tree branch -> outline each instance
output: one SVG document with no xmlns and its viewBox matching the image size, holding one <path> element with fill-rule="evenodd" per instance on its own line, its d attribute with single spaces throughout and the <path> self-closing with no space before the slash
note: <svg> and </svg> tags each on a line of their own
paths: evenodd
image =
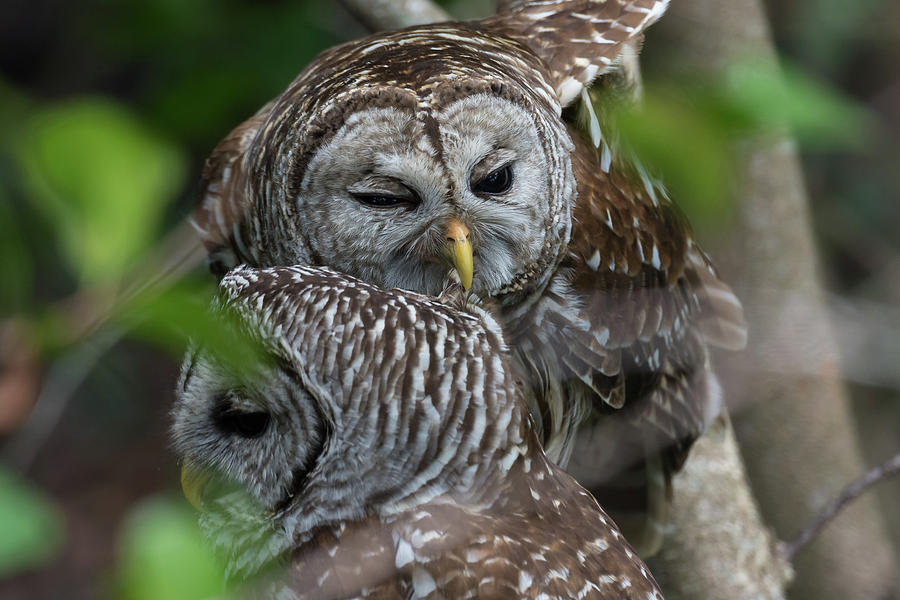
<svg viewBox="0 0 900 600">
<path fill-rule="evenodd" d="M 373 31 L 396 29 L 424 24 L 452 20 L 449 14 L 430 0 L 340 0 L 341 5 L 369 29 Z"/>
<path fill-rule="evenodd" d="M 819 533 L 845 506 L 863 493 L 872 486 L 893 476 L 900 474 L 900 455 L 899 453 L 882 464 L 872 469 L 847 486 L 838 496 L 821 511 L 819 515 L 800 532 L 785 548 L 785 556 L 790 559 Z"/>
<path fill-rule="evenodd" d="M 782 600 L 785 596 L 785 587 L 792 575 L 792 569 L 779 548 L 779 544 L 762 520 L 750 489 L 729 419 L 724 413 L 694 445 L 683 470 L 673 477 L 674 498 L 670 511 L 670 528 L 660 553 L 648 560 L 648 564 L 663 589 L 668 600 Z"/>
</svg>

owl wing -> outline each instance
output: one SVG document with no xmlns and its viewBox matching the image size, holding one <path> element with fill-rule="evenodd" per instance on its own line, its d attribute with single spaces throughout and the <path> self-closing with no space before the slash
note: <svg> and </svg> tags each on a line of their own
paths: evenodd
<svg viewBox="0 0 900 600">
<path fill-rule="evenodd" d="M 635 174 L 618 165 L 603 167 L 603 159 L 575 133 L 577 149 L 572 158 L 580 192 L 573 216 L 574 225 L 569 255 L 564 264 L 577 309 L 554 315 L 559 327 L 583 332 L 568 349 L 562 360 L 571 373 L 586 383 L 612 407 L 621 408 L 628 399 L 630 386 L 653 390 L 668 379 L 664 402 L 653 405 L 668 416 L 680 410 L 695 434 L 702 430 L 705 410 L 689 397 L 673 393 L 676 380 L 691 381 L 695 371 L 705 369 L 705 344 L 731 349 L 741 349 L 747 341 L 742 306 L 728 286 L 720 280 L 706 255 L 695 242 L 686 221 L 661 189 L 638 166 Z M 685 432 L 677 432 L 671 425 L 665 428 L 676 442 Z M 574 318 L 580 323 L 565 323 Z"/>
<path fill-rule="evenodd" d="M 652 577 L 616 527 L 590 495 L 566 475 L 550 471 L 544 481 L 531 480 L 526 490 L 514 485 L 504 489 L 504 494 L 513 498 L 523 493 L 529 498 L 523 503 L 516 499 L 515 508 L 486 511 L 482 508 L 448 503 L 435 503 L 422 507 L 397 529 L 399 539 L 410 540 L 412 548 L 420 539 L 435 540 L 417 547 L 417 571 L 428 574 L 439 586 L 427 598 L 463 598 L 498 599 L 515 598 L 526 600 L 577 598 L 629 600 L 661 599 L 662 595 Z"/>
<path fill-rule="evenodd" d="M 680 469 L 694 441 L 720 412 L 720 394 L 709 364 L 708 345 L 739 349 L 747 342 L 742 307 L 730 288 L 718 278 L 706 255 L 694 241 L 688 225 L 662 190 L 647 177 L 614 163 L 607 170 L 599 153 L 573 130 L 576 148 L 572 156 L 578 187 L 569 252 L 550 287 L 533 308 L 528 321 L 516 329 L 527 333 L 510 339 L 524 365 L 547 380 L 534 385 L 539 419 L 551 425 L 543 431 L 546 447 L 611 513 L 639 551 L 651 553 L 658 549 L 668 504 L 670 475 Z"/>
<path fill-rule="evenodd" d="M 571 104 L 594 79 L 615 67 L 619 58 L 628 48 L 640 43 L 644 31 L 663 15 L 670 0 L 506 0 L 499 3 L 498 14 L 483 21 L 486 25 L 497 28 L 504 34 L 521 42 L 541 58 L 548 66 L 552 83 L 563 107 Z"/>
<path fill-rule="evenodd" d="M 623 438 L 649 436 L 653 445 L 675 449 L 667 458 L 670 471 L 678 467 L 694 438 L 719 411 L 708 387 L 707 344 L 737 350 L 747 342 L 742 307 L 730 288 L 719 279 L 703 250 L 695 243 L 687 223 L 662 190 L 651 181 L 614 164 L 605 169 L 597 152 L 573 130 L 576 149 L 572 155 L 578 188 L 569 253 L 547 291 L 535 305 L 524 325 L 514 326 L 512 342 L 530 371 L 549 380 L 533 382 L 548 404 L 539 408 L 554 429 L 543 431 L 549 455 L 557 447 L 570 448 L 575 426 L 591 413 L 611 413 L 633 425 L 635 430 L 621 434 Z M 551 388 L 554 378 L 568 383 L 568 390 L 553 392 Z"/>
<path fill-rule="evenodd" d="M 706 343 L 733 349 L 744 346 L 746 333 L 741 306 L 727 285 L 721 282 L 675 206 L 637 162 L 614 161 L 615 135 L 602 130 L 588 87 L 600 74 L 630 69 L 628 62 L 646 29 L 665 12 L 669 0 L 500 0 L 498 14 L 486 21 L 530 48 L 545 64 L 563 107 L 581 97 L 587 109 L 586 133 L 569 128 L 577 147 L 572 154 L 578 188 L 569 253 L 556 280 L 532 312 L 533 320 L 541 326 L 524 334 L 526 352 L 541 354 L 541 347 L 550 348 L 553 356 L 524 359 L 528 362 L 558 363 L 565 378 L 577 379 L 610 410 L 623 409 L 636 421 L 647 420 L 661 431 L 666 444 L 695 436 L 714 410 L 694 401 L 692 389 L 705 386 Z M 547 371 L 547 364 L 534 365 L 536 372 Z M 554 407 L 544 407 L 553 423 Z M 574 412 L 557 408 L 557 416 Z M 636 396 L 650 401 L 635 403 Z M 581 138 L 590 137 L 594 147 Z M 547 388 L 551 381 L 537 382 Z M 573 411 L 583 415 L 586 407 Z"/>
</svg>

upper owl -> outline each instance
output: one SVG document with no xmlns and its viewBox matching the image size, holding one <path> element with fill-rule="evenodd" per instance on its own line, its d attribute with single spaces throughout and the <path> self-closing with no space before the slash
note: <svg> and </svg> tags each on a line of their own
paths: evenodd
<svg viewBox="0 0 900 600">
<path fill-rule="evenodd" d="M 189 354 L 182 371 L 172 430 L 175 448 L 184 460 L 183 482 L 187 496 L 204 509 L 204 528 L 229 558 L 231 571 L 246 575 L 291 557 L 290 566 L 263 595 L 281 598 L 425 598 L 662 599 L 645 566 L 591 496 L 543 455 L 523 397 L 507 364 L 505 342 L 496 321 L 480 307 L 465 306 L 451 289 L 439 301 L 410 293 L 383 290 L 329 270 L 306 267 L 263 269 L 240 267 L 222 279 L 224 304 L 237 315 L 240 326 L 272 360 L 243 375 L 206 348 Z"/>
<path fill-rule="evenodd" d="M 661 468 L 667 474 L 678 468 L 695 438 L 720 408 L 718 386 L 709 369 L 708 345 L 740 348 L 746 336 L 741 305 L 715 272 L 675 206 L 637 160 L 619 148 L 607 108 L 624 80 L 626 93 L 644 30 L 665 12 L 666 0 L 514 0 L 502 3 L 500 13 L 479 21 L 416 27 L 350 42 L 321 53 L 283 93 L 232 132 L 215 150 L 206 165 L 204 198 L 194 217 L 218 275 L 240 262 L 255 266 L 306 264 L 327 266 L 380 286 L 436 295 L 451 266 L 478 297 L 491 299 L 513 352 L 517 376 L 527 385 L 532 414 L 548 455 L 594 492 L 623 470 L 646 475 Z M 567 462 L 582 439 L 591 444 L 577 462 Z M 611 427 L 595 436 L 584 436 L 585 425 Z M 645 456 L 665 455 L 651 470 L 641 463 Z"/>
<path fill-rule="evenodd" d="M 328 50 L 315 59 L 284 92 L 230 134 L 213 153 L 206 166 L 204 200 L 194 218 L 219 273 L 240 262 L 257 265 L 323 264 L 379 285 L 436 294 L 450 264 L 456 265 L 463 279 L 476 293 L 513 303 L 544 287 L 565 254 L 571 235 L 576 183 L 570 155 L 575 148 L 560 111 L 578 97 L 585 85 L 607 70 L 663 11 L 668 1 L 648 0 L 512 2 L 497 15 L 480 21 L 417 27 L 358 40 Z"/>
</svg>

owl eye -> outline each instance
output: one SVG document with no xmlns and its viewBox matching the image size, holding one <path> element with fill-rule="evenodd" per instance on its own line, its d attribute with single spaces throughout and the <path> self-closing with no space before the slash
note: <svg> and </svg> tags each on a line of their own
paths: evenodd
<svg viewBox="0 0 900 600">
<path fill-rule="evenodd" d="M 270 421 L 270 415 L 262 411 L 249 411 L 241 410 L 231 405 L 227 398 L 222 398 L 215 404 L 212 417 L 217 427 L 222 431 L 228 434 L 235 434 L 245 438 L 256 438 L 263 434 L 267 428 Z"/>
<path fill-rule="evenodd" d="M 486 194 L 502 194 L 508 191 L 511 187 L 513 179 L 512 166 L 508 164 L 490 173 L 472 186 L 472 192 Z"/>
<path fill-rule="evenodd" d="M 412 204 L 411 200 L 407 198 L 379 195 L 369 195 L 357 194 L 353 197 L 361 203 L 367 206 L 381 208 Z"/>
</svg>

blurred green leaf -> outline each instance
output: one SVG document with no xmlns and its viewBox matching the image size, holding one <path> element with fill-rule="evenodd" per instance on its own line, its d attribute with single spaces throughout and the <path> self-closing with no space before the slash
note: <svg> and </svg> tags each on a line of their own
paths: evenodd
<svg viewBox="0 0 900 600">
<path fill-rule="evenodd" d="M 278 0 L 263 2 L 237 2 L 217 0 L 137 0 L 126 2 L 115 0 L 90 0 L 96 7 L 76 27 L 81 39 L 114 66 L 126 63 L 129 75 L 137 70 L 142 74 L 139 102 L 144 113 L 158 126 L 204 154 L 232 127 L 252 114 L 267 101 L 284 89 L 316 53 L 341 41 L 362 35 L 346 15 L 341 18 L 334 5 L 317 0 Z"/>
<path fill-rule="evenodd" d="M 45 496 L 1 467 L 0 468 L 0 577 L 4 577 L 20 571 L 38 566 L 50 559 L 60 547 L 63 537 L 63 526 L 61 518 L 52 504 Z"/>
<path fill-rule="evenodd" d="M 233 311 L 212 309 L 209 302 L 217 292 L 208 278 L 196 279 L 186 278 L 164 290 L 141 294 L 120 307 L 114 322 L 130 331 L 132 336 L 158 345 L 174 356 L 180 356 L 191 343 L 201 346 L 216 356 L 235 377 L 251 374 L 266 361 L 269 354 L 256 339 L 245 334 L 242 323 Z"/>
<path fill-rule="evenodd" d="M 694 219 L 720 220 L 730 205 L 727 200 L 732 173 L 731 153 L 727 131 L 722 122 L 715 119 L 682 89 L 657 87 L 650 89 L 640 109 L 622 113 L 618 118 L 618 123 L 628 144 L 654 172 L 660 174 L 679 204 Z"/>
<path fill-rule="evenodd" d="M 19 145 L 19 159 L 33 201 L 57 229 L 62 251 L 73 269 L 84 281 L 113 280 L 149 245 L 156 234 L 165 208 L 182 185 L 186 168 L 185 161 L 178 149 L 149 132 L 133 115 L 115 104 L 100 99 L 84 99 L 37 111 L 27 124 Z"/>
<path fill-rule="evenodd" d="M 844 147 L 860 147 L 872 131 L 871 120 L 861 108 L 835 90 L 817 82 L 802 70 L 787 64 L 780 67 L 753 61 L 748 61 L 730 70 L 722 91 L 721 102 L 735 113 L 744 115 L 760 129 L 788 126 L 803 148 L 820 150 Z"/>
<path fill-rule="evenodd" d="M 31 291 L 33 261 L 27 250 L 23 234 L 22 220 L 11 199 L 13 193 L 15 168 L 7 154 L 8 148 L 18 129 L 27 116 L 31 104 L 26 96 L 0 79 L 0 254 L 4 262 L 4 281 L 0 289 L 0 317 L 23 310 Z"/>
<path fill-rule="evenodd" d="M 119 597 L 126 600 L 193 600 L 221 595 L 224 591 L 224 568 L 207 547 L 196 522 L 196 515 L 184 502 L 163 498 L 155 498 L 141 504 L 129 515 L 120 533 L 119 561 L 117 571 Z"/>
<path fill-rule="evenodd" d="M 18 128 L 32 106 L 31 100 L 27 95 L 10 85 L 5 80 L 0 79 L 0 143 L 5 144 L 10 141 L 10 133 Z"/>
<path fill-rule="evenodd" d="M 625 106 L 625 111 L 615 111 L 614 117 L 626 143 L 670 188 L 673 195 L 692 220 L 712 222 L 721 221 L 730 207 L 731 183 L 734 179 L 735 143 L 761 136 L 793 134 L 802 149 L 831 150 L 850 147 L 859 148 L 871 138 L 873 119 L 859 106 L 830 88 L 819 84 L 799 70 L 748 60 L 734 67 L 723 80 L 715 80 L 647 82 L 645 100 L 639 107 Z"/>
<path fill-rule="evenodd" d="M 12 206 L 7 202 L 5 189 L 0 185 L 0 254 L 3 258 L 4 269 L 3 283 L 0 287 L 0 318 L 23 310 L 26 306 L 31 293 L 32 275 L 32 260 L 26 248 L 19 225 L 20 223 Z"/>
</svg>

